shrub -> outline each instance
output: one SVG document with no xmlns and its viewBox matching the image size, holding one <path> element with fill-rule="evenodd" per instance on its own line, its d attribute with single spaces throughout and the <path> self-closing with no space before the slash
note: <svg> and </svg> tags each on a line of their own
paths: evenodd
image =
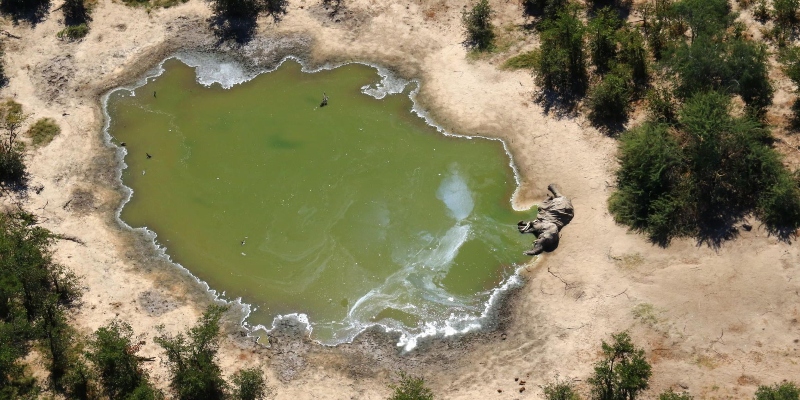
<svg viewBox="0 0 800 400">
<path fill-rule="evenodd" d="M 27 136 L 31 138 L 33 146 L 44 146 L 48 144 L 60 133 L 61 129 L 53 119 L 49 118 L 41 118 L 34 123 L 27 131 Z"/>
<path fill-rule="evenodd" d="M 800 399 L 800 388 L 793 382 L 786 382 L 781 384 L 775 384 L 771 386 L 760 386 L 756 392 L 755 396 L 755 400 L 796 400 Z"/>
<path fill-rule="evenodd" d="M 798 10 L 800 7 L 800 0 L 773 0 L 773 10 L 774 20 L 779 29 L 783 31 L 788 31 L 794 29 L 798 22 Z"/>
<path fill-rule="evenodd" d="M 575 391 L 572 383 L 556 379 L 554 382 L 547 383 L 543 388 L 545 400 L 579 400 L 580 396 Z"/>
<path fill-rule="evenodd" d="M 771 230 L 779 233 L 800 225 L 800 195 L 796 182 L 781 164 L 780 157 L 769 145 L 772 139 L 769 130 L 760 122 L 748 116 L 734 117 L 730 116 L 730 99 L 726 95 L 710 92 L 699 94 L 687 100 L 672 126 L 656 121 L 648 122 L 622 135 L 620 149 L 620 168 L 617 174 L 619 190 L 609 199 L 609 208 L 617 221 L 649 234 L 652 240 L 666 245 L 673 236 L 704 235 L 727 226 L 747 212 L 754 211 Z"/>
<path fill-rule="evenodd" d="M 60 39 L 78 40 L 84 38 L 88 34 L 89 30 L 88 25 L 84 23 L 72 26 L 68 26 L 63 29 L 57 33 L 57 37 Z"/>
<path fill-rule="evenodd" d="M 393 391 L 393 393 L 389 400 L 433 400 L 433 394 L 431 390 L 424 386 L 424 379 L 420 377 L 412 377 L 401 371 L 399 373 L 400 381 L 398 385 L 390 385 L 390 387 Z"/>
<path fill-rule="evenodd" d="M 640 392 L 648 388 L 648 381 L 651 375 L 651 368 L 644 356 L 644 350 L 635 348 L 628 334 L 624 332 L 617 334 L 612 334 L 613 343 L 609 344 L 603 341 L 602 345 L 603 359 L 595 364 L 594 375 L 589 379 L 589 383 L 592 387 L 593 398 L 600 400 L 635 400 Z"/>
<path fill-rule="evenodd" d="M 625 122 L 630 109 L 631 91 L 631 86 L 624 72 L 611 72 L 605 76 L 590 92 L 588 96 L 589 118 L 594 125 L 603 125 L 611 123 L 616 123 Z"/>
<path fill-rule="evenodd" d="M 535 51 L 528 52 L 522 53 L 509 59 L 504 62 L 503 67 L 507 69 L 533 69 L 537 65 L 538 61 L 539 52 Z"/>
<path fill-rule="evenodd" d="M 763 222 L 775 232 L 785 236 L 794 232 L 800 227 L 800 173 L 791 174 L 787 171 L 783 170 L 776 175 L 778 175 L 776 181 L 764 191 L 759 200 L 757 212 L 762 222 Z"/>
<path fill-rule="evenodd" d="M 701 37 L 692 43 L 680 45 L 669 62 L 671 70 L 678 75 L 676 93 L 681 98 L 686 99 L 699 92 L 716 91 L 741 95 L 746 104 L 753 110 L 760 114 L 771 103 L 773 90 L 768 75 L 766 63 L 766 50 L 763 46 L 742 40 L 733 40 L 723 43 L 719 43 L 709 38 Z"/>
<path fill-rule="evenodd" d="M 271 393 L 271 389 L 267 387 L 261 371 L 257 368 L 239 370 L 232 376 L 233 386 L 233 399 L 238 400 L 257 400 L 265 398 Z"/>
<path fill-rule="evenodd" d="M 676 393 L 671 389 L 660 394 L 658 400 L 694 400 L 693 396 L 685 393 L 680 394 Z"/>
<path fill-rule="evenodd" d="M 480 51 L 485 51 L 491 49 L 495 38 L 495 34 L 491 23 L 491 19 L 493 12 L 487 0 L 478 0 L 478 2 L 474 5 L 470 11 L 465 11 L 462 15 L 462 24 L 464 25 L 465 33 L 467 37 L 466 42 L 467 45 Z"/>
<path fill-rule="evenodd" d="M 676 105 L 673 97 L 670 91 L 666 88 L 653 88 L 647 92 L 646 99 L 648 118 L 652 121 L 656 122 L 671 123 L 675 121 L 676 117 Z"/>
</svg>

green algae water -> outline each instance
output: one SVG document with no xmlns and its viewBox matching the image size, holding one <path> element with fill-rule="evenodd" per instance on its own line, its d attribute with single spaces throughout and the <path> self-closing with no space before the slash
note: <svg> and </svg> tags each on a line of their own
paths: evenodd
<svg viewBox="0 0 800 400">
<path fill-rule="evenodd" d="M 402 332 L 407 345 L 418 335 L 448 334 L 477 328 L 493 293 L 513 275 L 532 237 L 519 235 L 514 223 L 532 215 L 513 211 L 510 200 L 517 183 L 501 142 L 444 136 L 411 112 L 412 104 L 406 92 L 378 99 L 363 92 L 381 80 L 373 67 L 355 64 L 306 74 L 296 62 L 287 61 L 279 68 L 227 89 L 218 84 L 200 85 L 196 70 L 175 59 L 164 62 L 162 73 L 136 89 L 114 91 L 107 100 L 108 132 L 116 143 L 126 142 L 122 182 L 133 190 L 119 217 L 131 226 L 151 229 L 170 257 L 214 289 L 253 306 L 247 323 L 269 327 L 275 318 L 290 315 L 309 321 L 313 338 L 328 345 L 348 341 L 364 328 L 378 324 Z M 323 92 L 330 98 L 328 107 L 320 107 Z"/>
</svg>

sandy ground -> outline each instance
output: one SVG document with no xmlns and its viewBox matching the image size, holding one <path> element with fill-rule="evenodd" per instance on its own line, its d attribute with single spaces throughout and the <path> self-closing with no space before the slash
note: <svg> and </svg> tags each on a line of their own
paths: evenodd
<svg viewBox="0 0 800 400">
<path fill-rule="evenodd" d="M 467 6 L 464 0 L 344 0 L 345 9 L 332 19 L 317 0 L 290 0 L 289 13 L 279 24 L 263 17 L 256 39 L 241 51 L 268 63 L 287 53 L 299 54 L 314 63 L 353 60 L 378 62 L 422 83 L 419 100 L 438 122 L 455 132 L 501 137 L 509 144 L 523 181 L 517 204 L 527 206 L 541 198 L 548 183 L 557 182 L 573 201 L 577 216 L 562 233 L 560 249 L 531 264 L 522 274 L 528 283 L 509 298 L 497 330 L 464 338 L 433 341 L 408 354 L 400 354 L 388 337 L 374 333 L 363 334 L 352 344 L 327 349 L 296 337 L 297 327 L 285 326 L 270 339 L 271 347 L 257 346 L 232 325 L 219 355 L 226 374 L 245 366 L 262 366 L 279 399 L 385 399 L 397 368 L 424 375 L 439 399 L 542 398 L 540 386 L 557 376 L 574 380 L 584 394 L 589 393 L 585 381 L 599 357 L 600 342 L 614 332 L 629 330 L 635 342 L 645 348 L 654 371 L 647 399 L 668 388 L 687 390 L 699 398 L 750 398 L 758 385 L 800 377 L 800 249 L 771 237 L 753 220 L 754 229 L 716 247 L 681 239 L 665 250 L 615 224 L 605 204 L 613 188 L 616 142 L 593 129 L 580 118 L 553 118 L 532 101 L 535 88 L 530 74 L 497 69 L 504 59 L 536 44 L 519 31 L 524 21 L 519 3 L 492 0 L 505 49 L 496 55 L 469 58 L 461 42 L 460 12 Z M 4 22 L 2 28 L 20 38 L 5 37 L 5 66 L 11 82 L 0 94 L 22 103 L 33 118 L 54 117 L 64 132 L 46 147 L 29 151 L 31 187 L 44 186 L 41 191 L 2 200 L 9 207 L 14 201 L 40 216 L 43 225 L 55 232 L 72 235 L 84 242 L 62 241 L 54 247 L 56 259 L 83 276 L 86 292 L 73 320 L 85 334 L 116 317 L 129 321 L 147 342 L 140 354 L 162 358 L 152 339 L 159 324 L 169 333 L 190 327 L 210 299 L 201 285 L 156 256 L 142 233 L 121 229 L 113 216 L 122 199 L 114 149 L 104 146 L 99 96 L 110 88 L 133 79 L 178 48 L 206 46 L 214 42 L 206 27 L 210 13 L 205 2 L 194 0 L 174 8 L 149 13 L 107 0 L 99 0 L 87 38 L 74 44 L 56 39 L 61 17 L 58 11 L 36 26 Z M 160 386 L 169 382 L 162 363 L 148 365 Z M 781 88 L 778 106 L 791 104 L 790 88 Z M 524 393 L 514 378 L 527 380 Z"/>
</svg>

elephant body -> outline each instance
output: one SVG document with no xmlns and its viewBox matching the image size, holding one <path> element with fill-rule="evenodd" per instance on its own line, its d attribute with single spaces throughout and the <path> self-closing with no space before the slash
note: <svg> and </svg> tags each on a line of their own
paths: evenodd
<svg viewBox="0 0 800 400">
<path fill-rule="evenodd" d="M 562 194 L 556 184 L 550 184 L 547 189 L 553 194 L 540 205 L 537 217 L 535 220 L 527 222 L 523 221 L 519 221 L 517 226 L 520 233 L 531 233 L 537 235 L 537 239 L 534 242 L 531 249 L 525 252 L 526 255 L 537 255 L 545 251 L 550 252 L 556 249 L 560 240 L 559 231 L 570 222 L 574 216 L 574 209 L 569 199 Z"/>
</svg>

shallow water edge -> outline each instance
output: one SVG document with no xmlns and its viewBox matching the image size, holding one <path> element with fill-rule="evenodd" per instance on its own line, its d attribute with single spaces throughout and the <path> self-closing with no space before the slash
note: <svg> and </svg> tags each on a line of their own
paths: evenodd
<svg viewBox="0 0 800 400">
<path fill-rule="evenodd" d="M 251 305 L 242 302 L 241 298 L 227 299 L 224 292 L 220 293 L 213 289 L 205 282 L 194 276 L 189 269 L 171 260 L 164 246 L 158 243 L 156 233 L 146 228 L 132 228 L 119 217 L 134 191 L 122 183 L 122 172 L 127 166 L 124 161 L 127 149 L 115 145 L 109 132 L 110 118 L 106 108 L 109 95 L 119 90 L 132 91 L 164 73 L 163 65 L 167 60 L 176 59 L 195 69 L 197 82 L 206 86 L 217 84 L 227 89 L 248 81 L 261 74 L 276 70 L 284 61 L 291 60 L 300 63 L 303 72 L 310 73 L 332 69 L 351 63 L 366 65 L 375 69 L 381 78 L 378 83 L 361 87 L 363 93 L 379 99 L 389 94 L 402 93 L 412 84 L 409 96 L 413 106 L 411 111 L 443 135 L 469 139 L 479 138 L 500 141 L 509 160 L 509 166 L 513 172 L 516 186 L 510 200 L 513 210 L 525 211 L 515 203 L 520 187 L 520 177 L 506 142 L 496 138 L 459 135 L 448 131 L 433 121 L 427 111 L 420 106 L 416 99 L 421 83 L 417 80 L 406 80 L 397 76 L 390 70 L 379 65 L 362 62 L 348 62 L 336 64 L 324 64 L 317 68 L 310 68 L 305 60 L 294 56 L 286 56 L 270 68 L 250 67 L 246 61 L 222 52 L 196 51 L 180 51 L 163 59 L 132 84 L 120 86 L 104 93 L 101 98 L 102 110 L 104 115 L 103 136 L 106 145 L 115 149 L 119 169 L 115 171 L 124 197 L 115 211 L 116 222 L 125 229 L 139 233 L 152 245 L 158 257 L 175 266 L 182 272 L 201 285 L 209 294 L 214 301 L 227 304 L 241 311 L 242 317 L 239 323 L 251 336 L 260 337 L 273 331 L 288 319 L 303 326 L 306 336 L 312 332 L 312 325 L 305 314 L 297 313 L 276 316 L 269 327 L 249 324 L 247 320 L 252 310 Z M 379 328 L 393 337 L 398 337 L 397 345 L 405 351 L 413 350 L 421 340 L 458 335 L 490 329 L 501 311 L 501 305 L 506 294 L 523 285 L 519 272 L 524 266 L 519 266 L 516 271 L 493 290 L 480 316 L 466 320 L 452 319 L 426 323 L 421 333 L 413 335 L 377 323 L 366 327 L 345 342 L 350 342 L 367 329 Z M 461 329 L 453 328 L 456 323 L 467 327 Z"/>
</svg>

